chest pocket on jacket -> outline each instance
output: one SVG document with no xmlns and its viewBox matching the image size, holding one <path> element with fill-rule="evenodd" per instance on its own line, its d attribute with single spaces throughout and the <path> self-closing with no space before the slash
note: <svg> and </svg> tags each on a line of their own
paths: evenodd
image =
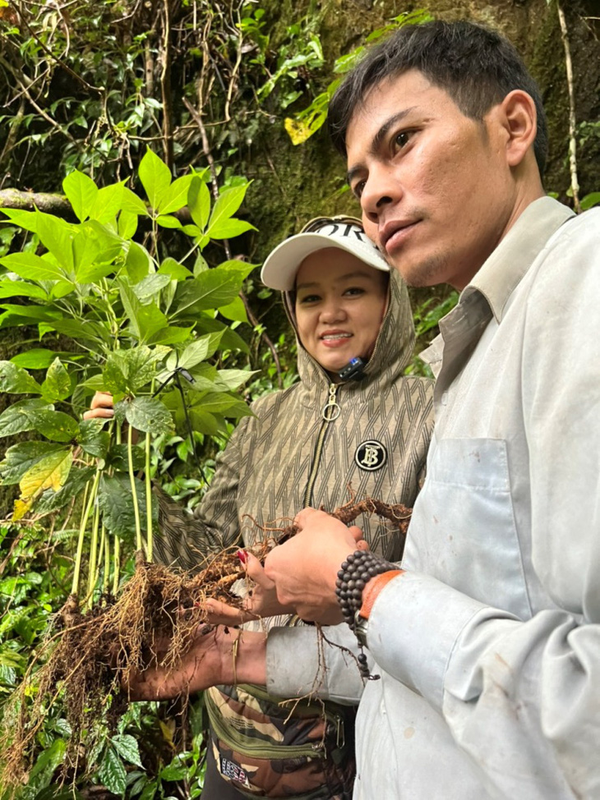
<svg viewBox="0 0 600 800">
<path fill-rule="evenodd" d="M 508 464 L 507 445 L 504 440 L 484 439 L 449 439 L 438 441 L 434 437 L 428 460 L 426 481 L 415 505 L 404 556 L 405 567 L 425 572 L 478 600 L 509 611 L 525 619 L 531 616 L 523 570 L 521 552 L 513 512 Z"/>
</svg>

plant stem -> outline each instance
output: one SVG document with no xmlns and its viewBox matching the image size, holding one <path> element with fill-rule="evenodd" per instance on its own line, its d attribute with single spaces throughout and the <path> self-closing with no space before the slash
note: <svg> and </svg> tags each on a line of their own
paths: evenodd
<svg viewBox="0 0 600 800">
<path fill-rule="evenodd" d="M 88 519 L 96 497 L 99 482 L 102 471 L 100 467 L 97 467 L 96 473 L 89 496 L 87 498 L 81 520 L 77 548 L 71 593 L 78 596 L 83 548 Z"/>
<path fill-rule="evenodd" d="M 103 553 L 104 562 L 103 585 L 103 591 L 105 595 L 108 591 L 110 572 L 110 543 L 108 535 L 104 525 L 102 525 L 100 552 Z"/>
<path fill-rule="evenodd" d="M 138 500 L 135 482 L 135 478 L 133 466 L 133 458 L 132 453 L 133 441 L 132 439 L 133 429 L 131 425 L 128 426 L 128 440 L 127 444 L 128 448 L 128 461 L 130 482 L 132 494 L 136 531 L 136 551 L 144 550 L 143 549 L 141 530 L 141 524 L 138 504 Z"/>
<path fill-rule="evenodd" d="M 151 444 L 150 433 L 146 433 L 145 448 L 146 461 L 145 466 L 146 511 L 147 533 L 147 560 L 151 562 L 153 558 L 153 535 L 152 512 L 151 471 L 151 465 L 150 461 L 151 451 Z"/>
<path fill-rule="evenodd" d="M 577 149 L 576 132 L 577 128 L 574 89 L 573 71 L 569 40 L 568 35 L 568 29 L 566 19 L 560 0 L 557 0 L 557 9 L 562 39 L 565 55 L 565 61 L 569 102 L 569 159 L 571 182 L 571 188 L 573 196 L 574 208 L 577 213 L 581 213 L 581 208 L 579 196 L 579 186 L 577 164 Z"/>
<path fill-rule="evenodd" d="M 94 517 L 93 521 L 90 548 L 90 554 L 88 572 L 88 594 L 85 601 L 85 605 L 90 607 L 93 603 L 93 594 L 96 582 L 97 574 L 97 564 L 99 517 L 99 509 L 97 504 L 95 504 Z"/>
<path fill-rule="evenodd" d="M 115 535 L 114 540 L 114 557 L 113 562 L 114 566 L 113 581 L 113 595 L 116 596 L 118 592 L 119 585 L 120 561 L 120 541 L 119 537 Z"/>
</svg>

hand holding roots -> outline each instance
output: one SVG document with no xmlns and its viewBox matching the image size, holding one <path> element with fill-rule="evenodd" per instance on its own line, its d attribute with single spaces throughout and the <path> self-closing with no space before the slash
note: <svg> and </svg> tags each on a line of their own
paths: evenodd
<svg viewBox="0 0 600 800">
<path fill-rule="evenodd" d="M 191 575 L 148 562 L 138 553 L 135 572 L 117 599 L 107 597 L 85 614 L 81 613 L 77 598 L 71 595 L 56 620 L 56 630 L 36 658 L 45 664 L 35 671 L 33 663 L 5 712 L 0 742 L 5 756 L 0 776 L 0 785 L 14 786 L 22 782 L 35 745 L 35 739 L 50 705 L 62 694 L 67 719 L 72 729 L 64 774 L 80 760 L 80 743 L 85 737 L 89 745 L 95 720 L 105 714 L 114 724 L 130 702 L 126 687 L 146 670 L 157 667 L 167 672 L 179 670 L 201 627 L 206 621 L 206 601 L 213 599 L 241 609 L 243 600 L 231 591 L 233 583 L 246 576 L 235 548 L 212 556 L 197 574 Z M 362 513 L 374 513 L 392 522 L 403 545 L 411 511 L 402 505 L 390 506 L 372 498 L 356 503 L 350 503 L 334 511 L 332 515 L 348 525 Z M 263 562 L 268 550 L 298 532 L 292 524 L 288 528 L 263 530 L 262 543 L 252 548 L 253 553 Z"/>
</svg>

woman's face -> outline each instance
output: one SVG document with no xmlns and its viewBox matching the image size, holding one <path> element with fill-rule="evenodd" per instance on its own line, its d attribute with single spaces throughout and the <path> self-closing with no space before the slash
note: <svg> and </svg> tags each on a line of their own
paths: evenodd
<svg viewBox="0 0 600 800">
<path fill-rule="evenodd" d="M 302 263 L 296 276 L 295 297 L 295 312 L 299 338 L 306 351 L 328 372 L 336 372 L 344 367 L 352 358 L 360 357 L 366 360 L 372 353 L 387 306 L 388 288 L 388 274 L 369 266 L 358 258 L 339 248 L 326 248 L 309 255 Z"/>
</svg>

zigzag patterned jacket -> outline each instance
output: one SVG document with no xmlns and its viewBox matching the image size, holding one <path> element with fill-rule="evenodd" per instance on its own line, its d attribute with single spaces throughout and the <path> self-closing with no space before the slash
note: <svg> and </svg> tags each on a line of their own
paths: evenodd
<svg viewBox="0 0 600 800">
<path fill-rule="evenodd" d="M 155 551 L 160 562 L 193 569 L 205 554 L 237 544 L 249 546 L 262 537 L 261 528 L 274 527 L 308 505 L 331 511 L 355 497 L 358 501 L 371 496 L 387 503 L 403 503 L 411 508 L 422 482 L 433 421 L 432 380 L 403 375 L 414 350 L 414 330 L 407 290 L 393 270 L 390 276 L 390 299 L 374 351 L 361 380 L 334 385 L 327 374 L 298 343 L 298 366 L 300 381 L 290 388 L 262 397 L 251 406 L 255 416 L 242 419 L 218 461 L 212 484 L 193 519 L 162 496 L 159 523 L 162 535 L 156 537 Z M 285 708 L 276 724 L 272 713 L 276 700 L 266 704 L 260 692 L 248 687 L 222 687 L 205 693 L 212 724 L 220 732 L 244 730 L 246 741 L 260 739 L 267 753 L 272 744 L 289 745 L 289 708 Z M 293 788 L 298 798 L 333 797 L 332 793 L 318 793 L 319 778 L 291 774 L 289 765 L 279 766 L 285 786 L 258 780 L 261 770 L 248 756 L 242 760 L 243 748 L 236 737 L 228 737 L 228 754 L 215 753 L 222 774 L 239 789 L 251 791 L 253 796 L 289 796 Z M 386 522 L 365 514 L 356 520 L 374 551 L 393 561 L 399 561 L 401 544 Z M 292 298 L 285 296 L 288 315 L 294 325 Z M 297 620 L 273 618 L 269 624 L 297 624 Z M 334 398 L 336 405 L 323 410 Z"/>
</svg>

